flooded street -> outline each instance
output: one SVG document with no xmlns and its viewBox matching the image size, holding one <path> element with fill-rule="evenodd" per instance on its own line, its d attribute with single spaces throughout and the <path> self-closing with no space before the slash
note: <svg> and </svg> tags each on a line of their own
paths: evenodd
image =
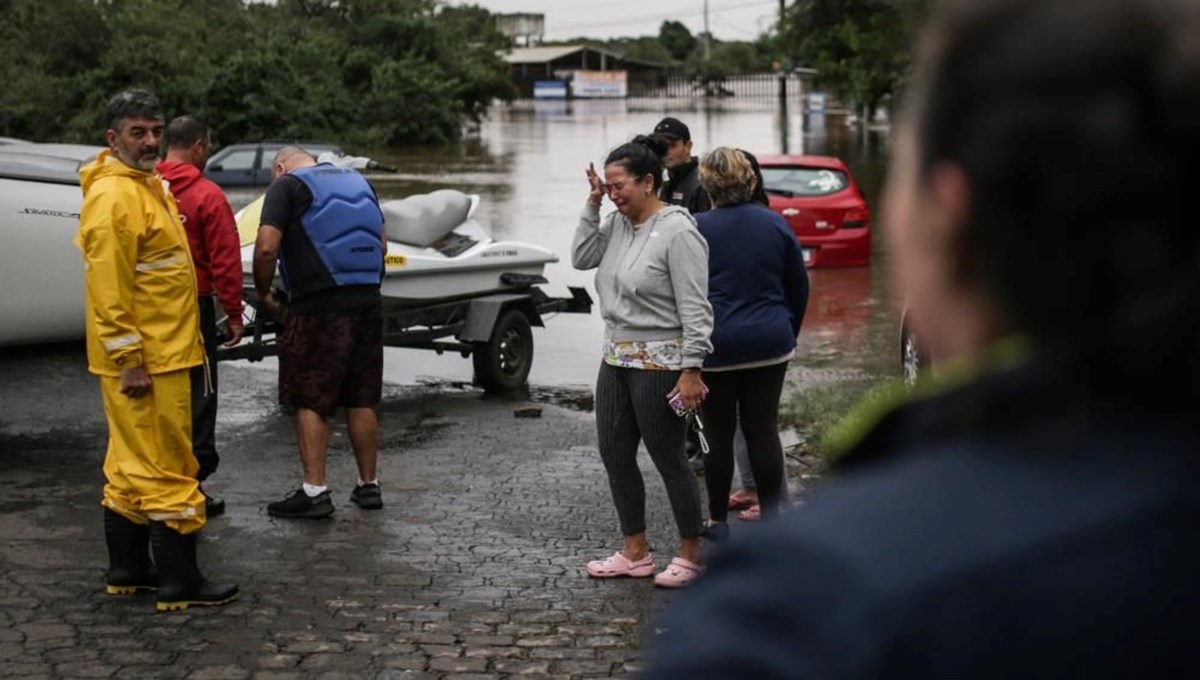
<svg viewBox="0 0 1200 680">
<path fill-rule="evenodd" d="M 836 155 L 848 163 L 875 211 L 887 150 L 886 134 L 873 133 L 866 141 L 834 115 L 804 131 L 799 103 L 793 102 L 785 113 L 775 101 L 597 100 L 522 102 L 495 107 L 477 134 L 454 146 L 373 153 L 376 159 L 400 169 L 396 175 L 371 175 L 381 198 L 397 198 L 449 187 L 482 196 L 477 219 L 499 239 L 529 241 L 552 249 L 561 259 L 546 268 L 549 294 L 566 295 L 567 285 L 585 286 L 592 293 L 593 272 L 577 272 L 569 263 L 570 242 L 587 193 L 584 169 L 590 161 L 599 166 L 609 151 L 639 133 L 647 133 L 662 116 L 675 115 L 690 126 L 697 154 L 719 145 L 735 146 L 759 153 L 806 153 Z M 794 384 L 812 384 L 854 378 L 897 375 L 897 307 L 889 297 L 883 247 L 876 210 L 873 264 L 866 268 L 811 270 L 812 295 L 790 381 Z M 598 314 L 561 315 L 535 331 L 536 353 L 529 383 L 536 387 L 588 386 L 594 382 L 603 327 Z M 400 384 L 472 380 L 471 362 L 456 355 L 438 356 L 427 350 L 387 349 L 385 379 Z M 254 196 L 230 192 L 236 207 Z"/>
</svg>

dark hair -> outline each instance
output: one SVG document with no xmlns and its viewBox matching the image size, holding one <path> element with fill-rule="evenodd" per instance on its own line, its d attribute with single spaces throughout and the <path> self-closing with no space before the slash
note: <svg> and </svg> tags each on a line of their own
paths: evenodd
<svg viewBox="0 0 1200 680">
<path fill-rule="evenodd" d="M 205 124 L 190 115 L 184 115 L 174 119 L 166 126 L 165 140 L 169 148 L 176 149 L 185 149 L 190 147 L 198 140 L 207 138 L 209 130 Z"/>
<path fill-rule="evenodd" d="M 1014 331 L 1025 333 L 1077 383 L 1109 393 L 1194 404 L 1200 372 L 1200 234 L 1191 197 L 1200 181 L 1200 23 L 1194 0 L 976 0 L 949 4 L 930 26 L 906 113 L 916 129 L 917 156 L 923 173 L 945 160 L 963 169 L 971 190 L 963 272 L 999 301 Z"/>
<path fill-rule="evenodd" d="M 120 131 L 123 120 L 131 118 L 142 118 L 159 119 L 163 118 L 162 107 L 158 99 L 148 91 L 140 89 L 131 89 L 119 93 L 111 98 L 107 105 L 105 114 L 109 129 Z"/>
<path fill-rule="evenodd" d="M 660 133 L 655 133 L 650 135 L 639 135 L 635 140 L 640 140 L 651 147 L 655 154 L 661 159 L 667 154 L 672 143 L 676 138 Z"/>
<path fill-rule="evenodd" d="M 658 149 L 658 142 L 652 137 L 644 135 L 638 135 L 633 140 L 614 149 L 607 157 L 605 165 L 615 164 L 624 168 L 631 176 L 639 178 L 649 174 L 653 179 L 653 187 L 655 191 L 659 190 L 663 181 L 663 168 Z"/>
<path fill-rule="evenodd" d="M 763 175 L 758 161 L 755 155 L 745 150 L 739 149 L 749 162 L 753 171 L 756 180 L 756 184 L 750 200 L 765 206 L 769 206 L 769 199 L 765 191 Z"/>
</svg>

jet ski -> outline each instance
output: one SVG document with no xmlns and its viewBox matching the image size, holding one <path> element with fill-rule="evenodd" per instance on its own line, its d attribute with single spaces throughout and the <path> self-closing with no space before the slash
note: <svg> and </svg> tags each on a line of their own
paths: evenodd
<svg viewBox="0 0 1200 680">
<path fill-rule="evenodd" d="M 516 241 L 496 241 L 474 217 L 480 197 L 445 188 L 430 193 L 381 202 L 388 242 L 385 264 L 385 275 L 381 290 L 386 305 L 394 307 L 414 307 L 515 290 L 546 282 L 542 274 L 546 264 L 557 262 L 558 258 L 552 251 L 537 245 Z M 248 287 L 253 287 L 253 246 L 260 220 L 263 198 L 259 197 L 236 214 L 242 246 L 243 269 Z"/>
</svg>

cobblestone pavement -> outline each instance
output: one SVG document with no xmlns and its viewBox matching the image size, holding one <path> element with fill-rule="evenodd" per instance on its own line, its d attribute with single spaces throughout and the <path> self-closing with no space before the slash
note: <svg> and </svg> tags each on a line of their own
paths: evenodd
<svg viewBox="0 0 1200 680">
<path fill-rule="evenodd" d="M 109 597 L 101 589 L 106 560 L 99 502 L 105 433 L 96 384 L 84 374 L 76 349 L 64 352 L 0 357 L 0 507 L 0 677 L 189 679 L 597 677 L 637 675 L 642 640 L 672 593 L 655 590 L 650 580 L 592 581 L 582 573 L 585 561 L 609 554 L 619 546 L 615 516 L 597 452 L 592 415 L 543 404 L 541 418 L 514 418 L 519 402 L 486 398 L 471 390 L 390 389 L 381 411 L 381 472 L 386 506 L 381 512 L 361 511 L 347 501 L 356 473 L 344 432 L 336 431 L 330 463 L 330 483 L 338 510 L 330 521 L 271 520 L 263 506 L 299 483 L 299 466 L 289 417 L 274 406 L 274 371 L 222 364 L 221 467 L 208 486 L 230 503 L 227 515 L 211 520 L 201 540 L 200 560 L 209 578 L 239 583 L 243 597 L 231 606 L 156 614 L 151 596 Z M 662 484 L 644 459 L 649 499 L 649 536 L 662 566 L 678 546 Z"/>
</svg>

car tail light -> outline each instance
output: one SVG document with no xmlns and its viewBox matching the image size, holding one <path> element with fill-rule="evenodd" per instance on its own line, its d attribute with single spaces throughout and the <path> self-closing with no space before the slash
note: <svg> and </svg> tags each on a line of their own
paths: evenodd
<svg viewBox="0 0 1200 680">
<path fill-rule="evenodd" d="M 869 209 L 865 206 L 849 209 L 846 213 L 842 227 L 845 228 L 867 228 L 869 225 Z"/>
</svg>

